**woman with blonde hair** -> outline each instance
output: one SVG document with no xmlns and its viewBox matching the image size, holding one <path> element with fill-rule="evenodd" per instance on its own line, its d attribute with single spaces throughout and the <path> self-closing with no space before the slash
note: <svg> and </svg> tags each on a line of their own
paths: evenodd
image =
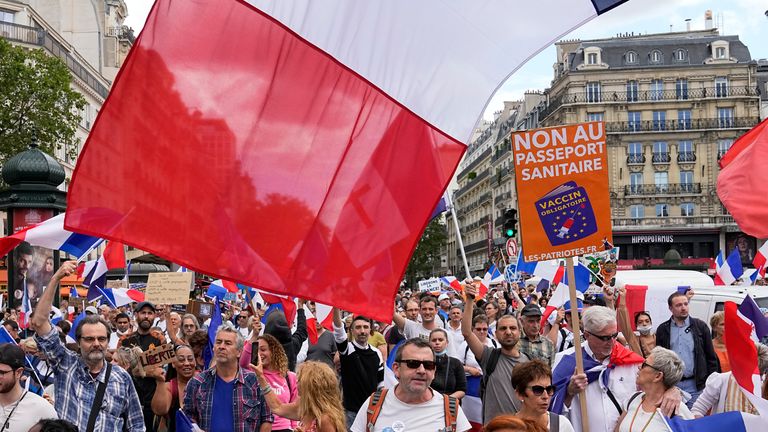
<svg viewBox="0 0 768 432">
<path fill-rule="evenodd" d="M 710 319 L 710 326 L 712 330 L 713 346 L 719 362 L 720 368 L 720 372 L 722 373 L 731 371 L 729 359 L 726 350 L 724 340 L 724 311 L 715 312 Z"/>
<path fill-rule="evenodd" d="M 300 366 L 298 374 L 298 385 L 300 389 L 300 395 L 291 403 L 282 403 L 278 397 L 271 392 L 267 392 L 265 398 L 273 414 L 300 421 L 300 426 L 296 429 L 305 432 L 342 432 L 347 430 L 336 374 L 329 366 L 324 363 L 316 361 L 306 361 Z M 261 364 L 257 365 L 251 365 L 251 369 L 255 372 L 262 387 L 268 384 Z"/>
</svg>

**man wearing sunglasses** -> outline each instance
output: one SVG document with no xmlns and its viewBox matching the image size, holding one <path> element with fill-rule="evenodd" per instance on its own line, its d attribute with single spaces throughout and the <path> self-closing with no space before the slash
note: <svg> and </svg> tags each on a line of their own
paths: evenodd
<svg viewBox="0 0 768 432">
<path fill-rule="evenodd" d="M 582 327 L 586 343 L 582 345 L 585 373 L 575 373 L 575 347 L 557 354 L 553 371 L 553 383 L 557 389 L 552 400 L 551 412 L 568 416 L 576 432 L 582 431 L 582 418 L 579 398 L 586 397 L 589 432 L 612 432 L 630 397 L 636 392 L 636 381 L 638 370 L 644 359 L 616 341 L 618 337 L 616 311 L 603 306 L 592 306 L 584 311 Z M 663 394 L 660 404 L 663 413 L 668 416 L 675 412 L 682 398 L 678 388 L 672 388 Z"/>
<path fill-rule="evenodd" d="M 352 432 L 377 432 L 384 431 L 433 432 L 437 430 L 443 432 L 450 430 L 457 432 L 463 432 L 472 428 L 460 406 L 455 405 L 456 414 L 454 426 L 441 428 L 445 423 L 446 410 L 445 403 L 445 396 L 431 389 L 430 385 L 435 375 L 435 355 L 429 343 L 419 338 L 413 338 L 406 341 L 397 351 L 392 368 L 398 383 L 395 388 L 381 395 L 382 399 L 375 404 L 378 412 L 375 417 L 367 415 L 371 406 L 371 398 L 368 398 L 359 410 L 351 428 Z M 373 423 L 373 429 L 368 428 L 368 422 Z"/>
</svg>

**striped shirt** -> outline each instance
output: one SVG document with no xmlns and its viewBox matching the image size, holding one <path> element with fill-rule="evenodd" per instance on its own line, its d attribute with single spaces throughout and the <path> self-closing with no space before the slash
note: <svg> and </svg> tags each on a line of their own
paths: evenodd
<svg viewBox="0 0 768 432">
<path fill-rule="evenodd" d="M 54 370 L 54 388 L 55 408 L 60 418 L 73 423 L 81 430 L 85 430 L 98 386 L 105 380 L 106 368 L 104 366 L 94 379 L 80 356 L 66 348 L 60 340 L 57 328 L 53 325 L 51 331 L 45 335 L 35 335 L 38 345 L 48 358 L 51 366 Z M 94 431 L 103 432 L 128 430 L 134 432 L 142 432 L 146 430 L 141 406 L 130 375 L 120 367 L 113 366 L 100 411 L 96 419 Z"/>
</svg>

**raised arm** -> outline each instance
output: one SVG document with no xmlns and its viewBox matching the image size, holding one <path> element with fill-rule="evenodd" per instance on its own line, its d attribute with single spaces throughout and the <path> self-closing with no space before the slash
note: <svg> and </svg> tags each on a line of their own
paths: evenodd
<svg viewBox="0 0 768 432">
<path fill-rule="evenodd" d="M 485 346 L 472 331 L 473 309 L 475 297 L 477 293 L 477 287 L 471 283 L 467 283 L 463 285 L 465 297 L 465 309 L 462 320 L 461 325 L 462 334 L 470 349 L 475 356 L 478 362 L 481 362 Z"/>
<path fill-rule="evenodd" d="M 397 311 L 397 308 L 395 307 L 393 315 L 393 321 L 395 325 L 396 325 L 400 332 L 403 332 L 405 327 L 406 322 L 406 318 L 402 317 Z"/>
<path fill-rule="evenodd" d="M 249 367 L 256 375 L 266 402 L 273 414 L 296 421 L 301 420 L 299 409 L 300 398 L 298 395 L 293 402 L 287 403 L 282 403 L 277 396 L 266 379 L 263 372 L 263 367 L 260 362 L 258 365 L 250 364 Z"/>
<path fill-rule="evenodd" d="M 35 327 L 37 333 L 41 335 L 47 335 L 52 329 L 49 319 L 54 297 L 59 289 L 58 285 L 62 278 L 73 273 L 76 269 L 76 265 L 75 261 L 65 261 L 59 268 L 53 276 L 40 297 L 33 314 L 32 323 Z"/>
<path fill-rule="evenodd" d="M 617 318 L 619 330 L 622 333 L 631 349 L 642 357 L 643 355 L 638 339 L 632 330 L 626 301 L 626 289 L 623 287 L 619 289 L 619 293 L 617 313 Z"/>
</svg>

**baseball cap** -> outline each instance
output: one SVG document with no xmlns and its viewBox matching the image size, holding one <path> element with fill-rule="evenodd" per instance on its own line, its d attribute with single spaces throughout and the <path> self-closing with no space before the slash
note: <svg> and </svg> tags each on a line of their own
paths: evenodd
<svg viewBox="0 0 768 432">
<path fill-rule="evenodd" d="M 570 301 L 566 301 L 563 306 L 565 311 L 566 312 L 570 312 L 571 308 L 571 304 Z M 577 299 L 577 311 L 580 312 L 583 310 L 583 304 L 581 300 Z"/>
<path fill-rule="evenodd" d="M 9 343 L 4 344 L 0 345 L 0 363 L 5 364 L 9 366 L 14 370 L 25 366 L 25 355 L 23 350 L 17 345 Z"/>
<path fill-rule="evenodd" d="M 135 309 L 136 313 L 137 312 L 146 307 L 152 309 L 155 313 L 157 310 L 154 304 L 150 302 L 146 301 L 141 301 L 143 302 L 138 303 Z"/>
<path fill-rule="evenodd" d="M 87 314 L 89 314 L 98 315 L 98 311 L 96 307 L 92 306 L 89 306 L 85 308 L 86 315 Z"/>
<path fill-rule="evenodd" d="M 438 301 L 441 301 L 446 299 L 450 299 L 449 295 L 445 293 L 443 293 L 438 297 Z"/>
<path fill-rule="evenodd" d="M 584 297 L 583 303 L 588 305 L 595 306 L 605 306 L 606 304 L 602 296 L 600 296 L 593 294 L 591 294 Z"/>
<path fill-rule="evenodd" d="M 522 316 L 542 316 L 542 314 L 541 310 L 539 306 L 533 303 L 528 303 L 523 309 L 521 313 Z"/>
</svg>

